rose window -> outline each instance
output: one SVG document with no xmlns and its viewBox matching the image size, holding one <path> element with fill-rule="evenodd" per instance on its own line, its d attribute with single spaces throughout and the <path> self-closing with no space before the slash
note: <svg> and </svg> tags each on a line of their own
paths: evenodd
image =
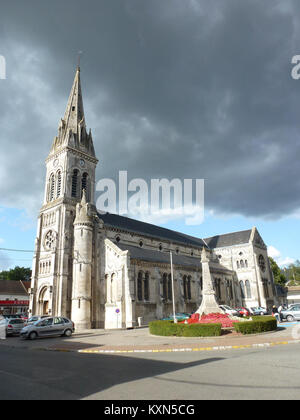
<svg viewBox="0 0 300 420">
<path fill-rule="evenodd" d="M 55 248 L 56 244 L 56 233 L 52 231 L 49 231 L 46 235 L 44 241 L 44 245 L 46 250 L 53 250 Z"/>
</svg>

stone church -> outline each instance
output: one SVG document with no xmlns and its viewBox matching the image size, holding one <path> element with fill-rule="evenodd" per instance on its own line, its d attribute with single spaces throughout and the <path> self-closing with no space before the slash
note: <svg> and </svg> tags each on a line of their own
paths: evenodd
<svg viewBox="0 0 300 420">
<path fill-rule="evenodd" d="M 131 328 L 137 325 L 138 318 L 142 317 L 144 323 L 172 314 L 172 291 L 170 250 L 173 256 L 174 288 L 176 312 L 195 312 L 201 304 L 203 285 L 201 255 L 204 249 L 209 262 L 209 268 L 218 303 L 235 307 L 272 306 L 275 298 L 275 289 L 265 244 L 256 228 L 238 232 L 202 239 L 139 221 L 113 214 L 98 214 L 95 204 L 95 173 L 97 164 L 91 131 L 86 129 L 80 78 L 80 68 L 77 69 L 64 117 L 59 124 L 58 131 L 46 162 L 46 179 L 43 205 L 39 214 L 30 295 L 30 314 L 64 316 L 71 318 L 75 323 L 77 329 L 89 328 Z"/>
</svg>

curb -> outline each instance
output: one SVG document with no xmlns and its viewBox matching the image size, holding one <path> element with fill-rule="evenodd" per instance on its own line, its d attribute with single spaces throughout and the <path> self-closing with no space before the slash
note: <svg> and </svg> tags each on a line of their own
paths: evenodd
<svg viewBox="0 0 300 420">
<path fill-rule="evenodd" d="M 236 350 L 254 348 L 268 348 L 283 345 L 296 344 L 300 344 L 300 340 L 295 340 L 291 341 L 285 341 L 269 343 L 253 344 L 246 345 L 226 346 L 218 346 L 198 348 L 163 349 L 137 350 L 79 350 L 75 352 L 83 354 L 115 354 L 150 353 L 160 353 L 183 352 L 196 352 L 211 351 L 232 350 Z M 65 350 L 58 350 L 60 349 L 54 350 L 55 351 L 67 351 Z"/>
</svg>

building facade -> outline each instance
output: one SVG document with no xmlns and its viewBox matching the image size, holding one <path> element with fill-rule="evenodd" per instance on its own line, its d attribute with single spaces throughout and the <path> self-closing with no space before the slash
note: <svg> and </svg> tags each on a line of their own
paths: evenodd
<svg viewBox="0 0 300 420">
<path fill-rule="evenodd" d="M 80 80 L 80 71 L 78 67 L 64 117 L 61 121 L 49 155 L 46 161 L 46 177 L 44 201 L 39 215 L 30 294 L 30 314 L 47 314 L 72 318 L 78 329 L 93 328 L 131 328 L 137 325 L 137 318 L 142 317 L 145 323 L 172 313 L 172 289 L 170 257 L 172 251 L 174 267 L 174 292 L 177 312 L 192 312 L 198 309 L 202 300 L 202 276 L 201 253 L 204 247 L 209 257 L 209 267 L 214 283 L 218 303 L 233 306 L 260 306 L 271 307 L 274 302 L 274 284 L 265 244 L 256 228 L 211 238 L 201 239 L 121 216 L 110 214 L 98 214 L 95 204 L 95 173 L 97 164 L 91 131 L 87 132 L 86 128 Z"/>
</svg>

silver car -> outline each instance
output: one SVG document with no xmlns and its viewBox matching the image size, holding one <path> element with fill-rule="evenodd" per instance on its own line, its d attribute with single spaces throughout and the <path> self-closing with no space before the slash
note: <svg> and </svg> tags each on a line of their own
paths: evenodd
<svg viewBox="0 0 300 420">
<path fill-rule="evenodd" d="M 25 321 L 19 318 L 14 318 L 16 319 L 6 319 L 6 336 L 20 335 L 20 334 L 22 330 L 26 324 Z"/>
<path fill-rule="evenodd" d="M 33 316 L 28 319 L 27 324 L 27 325 L 34 324 L 36 322 L 49 317 L 49 315 L 44 315 L 46 316 Z"/>
<path fill-rule="evenodd" d="M 299 321 L 300 319 L 300 304 L 295 304 L 286 310 L 282 310 L 280 314 L 281 319 L 283 320 L 287 320 L 288 322 Z"/>
<path fill-rule="evenodd" d="M 28 325 L 22 329 L 21 334 L 20 333 L 21 338 L 33 340 L 37 338 L 57 336 L 63 336 L 70 337 L 74 333 L 75 329 L 74 323 L 68 319 L 63 317 L 47 317 L 47 318 L 40 320 L 36 322 L 32 325 Z"/>
</svg>

